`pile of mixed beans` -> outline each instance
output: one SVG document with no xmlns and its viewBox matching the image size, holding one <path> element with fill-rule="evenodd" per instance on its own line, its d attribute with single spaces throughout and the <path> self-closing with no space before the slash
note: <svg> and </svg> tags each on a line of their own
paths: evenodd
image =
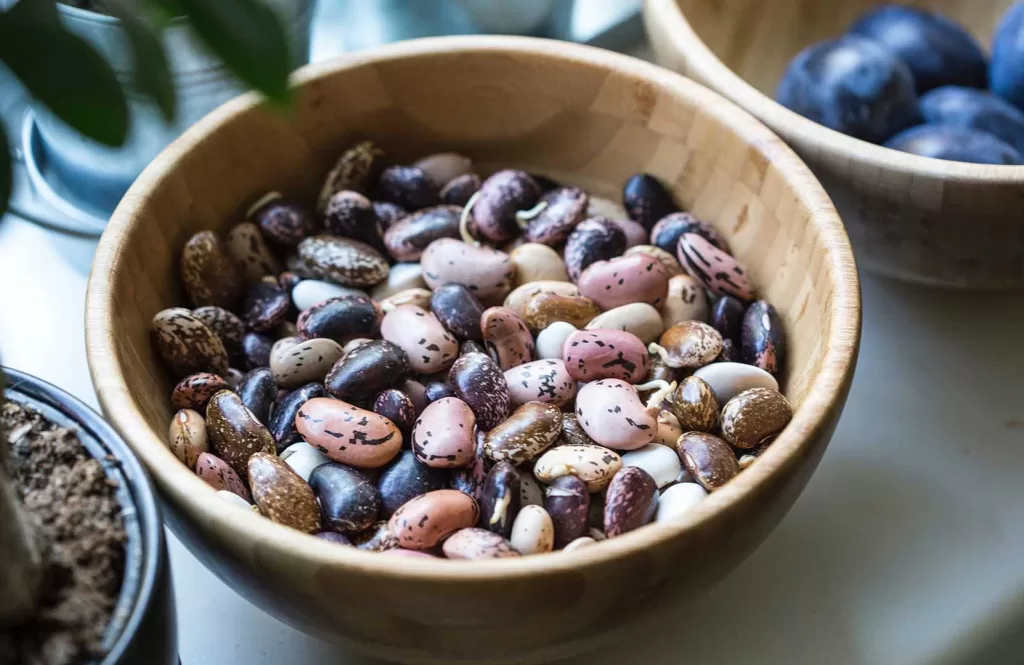
<svg viewBox="0 0 1024 665">
<path fill-rule="evenodd" d="M 679 209 L 668 190 L 649 174 L 636 174 L 624 186 L 622 205 L 523 170 L 501 170 L 482 180 L 469 158 L 453 153 L 432 154 L 411 165 L 389 165 L 374 143 L 362 142 L 343 153 L 322 188 L 315 211 L 271 192 L 224 235 L 202 230 L 187 240 L 180 258 L 180 280 L 192 307 L 161 310 L 152 321 L 154 347 L 176 380 L 168 445 L 179 459 L 228 500 L 280 523 L 339 544 L 398 555 L 473 559 L 517 556 L 584 547 L 653 522 L 674 521 L 753 462 L 790 420 L 792 411 L 774 376 L 785 367 L 785 332 L 775 308 L 761 299 L 724 239 L 712 227 Z"/>
</svg>

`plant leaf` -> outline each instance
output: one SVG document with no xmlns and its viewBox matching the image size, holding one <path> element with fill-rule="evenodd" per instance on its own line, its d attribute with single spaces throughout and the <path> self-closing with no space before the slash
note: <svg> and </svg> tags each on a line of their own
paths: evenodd
<svg viewBox="0 0 1024 665">
<path fill-rule="evenodd" d="M 0 123 L 0 218 L 6 213 L 12 190 L 12 163 L 13 155 L 11 154 L 10 147 L 5 134 L 3 123 Z M 2 386 L 0 386 L 0 391 L 2 391 Z"/>
<path fill-rule="evenodd" d="M 256 89 L 278 104 L 286 104 L 289 100 L 288 76 L 291 68 L 290 55 L 287 33 L 281 18 L 266 4 L 259 0 L 150 0 L 168 10 L 186 13 L 192 26 L 202 40 L 243 82 Z"/>
<path fill-rule="evenodd" d="M 145 21 L 124 4 L 123 0 L 105 0 L 102 5 L 103 9 L 120 20 L 133 52 L 133 83 L 136 90 L 149 98 L 157 105 L 166 121 L 171 122 L 176 117 L 177 105 L 174 84 L 163 43 L 159 35 L 148 26 Z"/>
<path fill-rule="evenodd" d="M 87 136 L 106 145 L 120 146 L 126 138 L 129 121 L 128 107 L 119 83 L 109 64 L 84 40 L 66 30 L 58 20 L 50 20 L 53 0 L 22 0 L 5 12 L 0 13 L 0 58 L 33 96 L 74 129 Z"/>
</svg>

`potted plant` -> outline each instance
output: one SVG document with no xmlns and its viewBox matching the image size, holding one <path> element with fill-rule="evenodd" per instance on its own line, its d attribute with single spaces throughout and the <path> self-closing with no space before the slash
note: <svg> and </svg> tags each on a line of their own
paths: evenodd
<svg viewBox="0 0 1024 665">
<path fill-rule="evenodd" d="M 96 413 L 63 391 L 21 372 L 3 370 L 10 382 L 0 403 L 0 553 L 0 661 L 6 665 L 77 665 L 81 663 L 174 665 L 177 661 L 173 600 L 162 526 L 154 492 L 144 471 L 120 437 Z"/>
</svg>

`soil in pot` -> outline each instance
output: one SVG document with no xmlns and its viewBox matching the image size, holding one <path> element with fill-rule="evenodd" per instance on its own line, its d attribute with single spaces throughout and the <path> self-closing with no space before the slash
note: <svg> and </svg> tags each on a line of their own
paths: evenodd
<svg viewBox="0 0 1024 665">
<path fill-rule="evenodd" d="M 40 605 L 33 617 L 11 630 L 0 634 L 0 665 L 79 665 L 101 657 L 103 637 L 116 603 L 124 574 L 126 533 L 115 485 L 107 476 L 102 465 L 90 456 L 73 430 L 57 426 L 32 409 L 11 401 L 0 406 L 0 427 L 8 434 L 11 448 L 11 482 L 44 543 L 45 574 Z"/>
</svg>

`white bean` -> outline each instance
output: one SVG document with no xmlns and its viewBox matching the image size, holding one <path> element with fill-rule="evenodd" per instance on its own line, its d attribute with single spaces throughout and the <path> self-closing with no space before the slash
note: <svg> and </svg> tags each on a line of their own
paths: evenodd
<svg viewBox="0 0 1024 665">
<path fill-rule="evenodd" d="M 280 453 L 280 458 L 308 483 L 312 470 L 321 465 L 332 461 L 307 442 L 301 441 L 293 444 Z"/>
<path fill-rule="evenodd" d="M 655 481 L 658 487 L 661 488 L 675 481 L 682 467 L 679 457 L 675 450 L 667 446 L 655 443 L 636 450 L 625 453 L 621 456 L 623 467 L 638 467 L 647 472 Z"/>
<path fill-rule="evenodd" d="M 538 505 L 527 505 L 520 510 L 513 524 L 510 541 L 514 548 L 524 555 L 544 553 L 552 551 L 554 544 L 554 532 L 553 523 L 549 514 L 544 508 Z"/>
<path fill-rule="evenodd" d="M 656 514 L 655 521 L 659 523 L 678 521 L 695 506 L 707 496 L 707 491 L 697 483 L 689 482 L 684 482 L 672 486 L 664 490 L 660 496 Z"/>
</svg>

